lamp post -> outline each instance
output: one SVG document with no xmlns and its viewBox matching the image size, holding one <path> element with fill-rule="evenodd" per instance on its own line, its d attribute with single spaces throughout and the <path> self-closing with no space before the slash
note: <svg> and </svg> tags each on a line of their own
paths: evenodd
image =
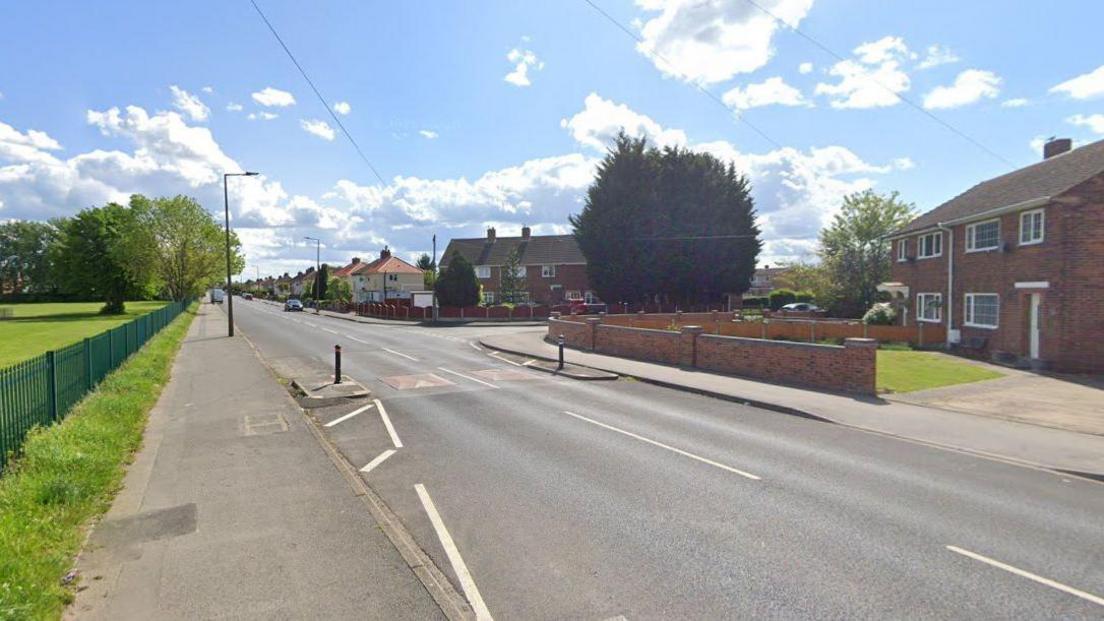
<svg viewBox="0 0 1104 621">
<path fill-rule="evenodd" d="M 431 268 L 433 271 L 432 306 L 433 321 L 436 323 L 438 319 L 438 315 L 436 289 L 436 284 L 439 273 L 437 266 L 436 237 L 436 233 L 432 237 L 433 254 Z"/>
<path fill-rule="evenodd" d="M 304 240 L 314 241 L 316 244 L 316 270 L 314 279 L 314 287 L 315 291 L 314 298 L 317 311 L 317 305 L 319 301 L 320 286 L 319 282 L 320 276 L 320 239 L 307 236 L 305 235 Z"/>
<path fill-rule="evenodd" d="M 256 176 L 260 174 L 256 172 L 244 172 L 240 173 L 224 173 L 223 177 L 224 183 L 224 205 L 225 225 L 227 282 L 225 299 L 226 298 L 228 314 L 228 337 L 234 337 L 233 310 L 232 277 L 229 215 L 228 198 L 228 177 L 233 176 Z"/>
</svg>

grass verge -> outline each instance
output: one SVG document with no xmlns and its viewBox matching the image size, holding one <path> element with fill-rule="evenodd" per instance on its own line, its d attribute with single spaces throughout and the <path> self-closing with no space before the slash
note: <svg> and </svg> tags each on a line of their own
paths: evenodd
<svg viewBox="0 0 1104 621">
<path fill-rule="evenodd" d="M 20 303 L 0 306 L 13 311 L 13 317 L 0 321 L 0 367 L 4 367 L 38 355 L 48 350 L 55 350 L 121 325 L 164 306 L 168 302 L 160 301 L 132 301 L 126 303 L 126 313 L 118 315 L 100 315 L 101 302 L 57 303 Z"/>
<path fill-rule="evenodd" d="M 87 524 L 108 510 L 124 476 L 124 465 L 140 445 L 149 410 L 153 407 L 170 375 L 171 365 L 195 313 L 195 304 L 151 340 L 80 402 L 61 424 L 32 430 L 24 444 L 23 455 L 12 462 L 0 480 L 0 619 L 56 619 L 74 594 L 62 582 L 84 540 Z"/>
<path fill-rule="evenodd" d="M 901 393 L 998 378 L 1004 375 L 984 367 L 956 359 L 948 355 L 930 352 L 889 349 L 880 349 L 877 354 L 877 391 L 881 393 L 886 392 Z"/>
</svg>

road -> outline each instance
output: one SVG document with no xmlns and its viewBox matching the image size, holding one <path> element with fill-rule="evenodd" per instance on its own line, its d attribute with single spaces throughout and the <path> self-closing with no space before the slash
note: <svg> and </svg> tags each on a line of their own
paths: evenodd
<svg viewBox="0 0 1104 621">
<path fill-rule="evenodd" d="M 370 467 L 360 475 L 386 501 L 420 545 L 478 611 L 500 619 L 816 618 L 1101 619 L 1104 609 L 1104 485 L 631 381 L 581 382 L 518 367 L 478 349 L 474 335 L 510 327 L 427 327 L 384 323 L 362 324 L 310 314 L 286 313 L 264 302 L 237 302 L 236 324 L 275 368 L 329 364 L 335 342 L 344 347 L 343 371 L 371 389 L 379 404 L 349 417 L 351 408 L 325 410 L 328 436 L 353 465 Z"/>
</svg>

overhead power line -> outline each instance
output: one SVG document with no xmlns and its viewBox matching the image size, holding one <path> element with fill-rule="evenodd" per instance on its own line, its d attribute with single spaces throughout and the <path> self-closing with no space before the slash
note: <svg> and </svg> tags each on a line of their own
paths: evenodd
<svg viewBox="0 0 1104 621">
<path fill-rule="evenodd" d="M 728 113 L 734 115 L 736 119 L 751 129 L 757 134 L 776 148 L 784 148 L 781 144 L 756 125 L 747 119 L 742 112 L 736 111 L 726 104 L 711 91 L 700 84 L 694 83 L 695 88 L 723 108 Z M 617 20 L 591 0 L 582 0 L 625 34 L 639 43 L 643 43 L 643 38 Z M 657 51 L 646 52 L 656 57 L 672 68 L 676 68 L 675 64 Z"/>
<path fill-rule="evenodd" d="M 380 183 L 386 187 L 386 182 L 335 113 L 332 107 L 313 82 L 272 24 L 268 19 L 255 0 L 250 0 L 253 7 L 303 77 L 335 123 L 346 137 Z"/>
</svg>

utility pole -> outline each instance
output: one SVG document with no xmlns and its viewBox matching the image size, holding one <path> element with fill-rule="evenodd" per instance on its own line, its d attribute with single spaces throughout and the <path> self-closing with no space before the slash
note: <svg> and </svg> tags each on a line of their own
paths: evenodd
<svg viewBox="0 0 1104 621">
<path fill-rule="evenodd" d="M 226 254 L 226 269 L 227 273 L 225 297 L 227 305 L 228 317 L 228 336 L 233 338 L 234 334 L 233 311 L 233 301 L 230 236 L 229 219 L 228 194 L 228 177 L 233 176 L 255 176 L 260 173 L 255 172 L 245 172 L 241 173 L 224 173 L 223 177 L 224 183 L 224 203 Z"/>
<path fill-rule="evenodd" d="M 436 238 L 436 234 L 433 234 L 432 240 L 433 256 L 431 266 L 433 273 L 432 303 L 433 317 L 435 323 L 438 319 L 438 314 L 436 292 L 436 283 L 439 271 L 437 267 Z"/>
</svg>

